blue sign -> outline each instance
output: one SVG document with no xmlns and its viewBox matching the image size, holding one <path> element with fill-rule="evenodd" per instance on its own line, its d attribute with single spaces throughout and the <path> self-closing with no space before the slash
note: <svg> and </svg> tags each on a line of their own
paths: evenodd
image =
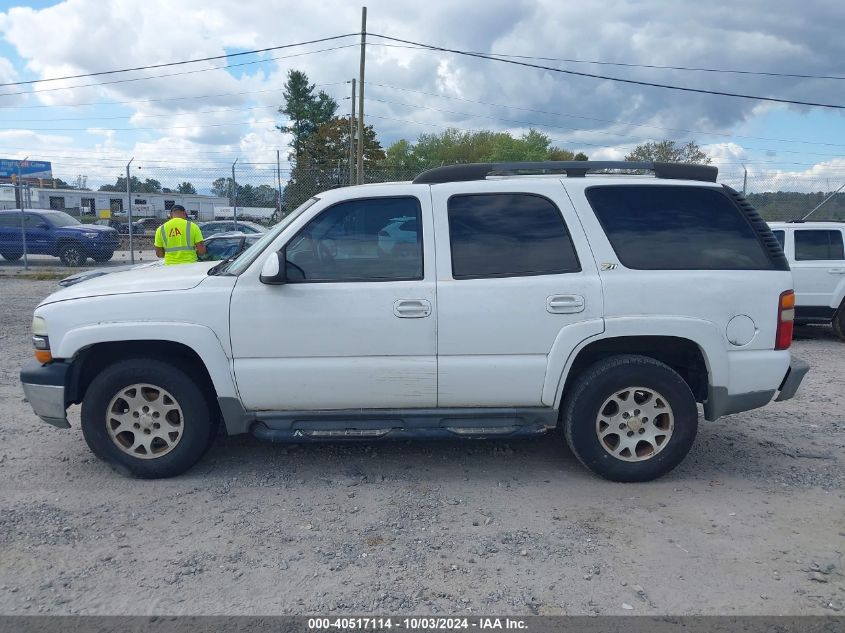
<svg viewBox="0 0 845 633">
<path fill-rule="evenodd" d="M 35 161 L 29 160 L 23 161 L 15 159 L 0 159 L 0 177 L 5 178 L 17 177 L 19 172 L 22 178 L 52 178 L 52 172 L 51 163 L 47 161 Z"/>
</svg>

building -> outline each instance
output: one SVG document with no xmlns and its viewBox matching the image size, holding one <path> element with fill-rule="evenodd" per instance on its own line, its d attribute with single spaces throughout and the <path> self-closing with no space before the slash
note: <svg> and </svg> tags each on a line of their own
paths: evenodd
<svg viewBox="0 0 845 633">
<path fill-rule="evenodd" d="M 126 193 L 69 189 L 54 189 L 30 187 L 30 206 L 34 208 L 60 210 L 75 216 L 88 215 L 98 215 L 102 211 L 110 211 L 115 215 L 126 215 L 129 208 Z M 195 218 L 201 220 L 213 220 L 215 216 L 215 207 L 226 206 L 230 201 L 225 197 L 221 197 L 195 194 L 163 193 L 132 193 L 132 217 L 165 217 L 174 204 L 180 204 Z M 0 209 L 17 208 L 14 187 L 4 185 L 0 190 Z"/>
</svg>

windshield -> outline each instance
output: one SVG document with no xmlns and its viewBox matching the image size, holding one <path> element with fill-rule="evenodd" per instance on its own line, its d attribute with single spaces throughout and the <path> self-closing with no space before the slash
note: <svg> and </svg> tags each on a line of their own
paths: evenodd
<svg viewBox="0 0 845 633">
<path fill-rule="evenodd" d="M 63 212 L 53 211 L 55 212 L 45 213 L 43 216 L 49 223 L 55 227 L 61 227 L 71 225 L 76 225 L 81 224 L 79 220 Z"/>
<path fill-rule="evenodd" d="M 277 236 L 300 215 L 307 209 L 320 199 L 316 197 L 312 197 L 306 201 L 289 214 L 251 246 L 245 250 L 235 259 L 216 271 L 216 274 L 227 274 L 234 275 L 238 274 L 248 267 L 267 246 L 274 241 Z"/>
</svg>

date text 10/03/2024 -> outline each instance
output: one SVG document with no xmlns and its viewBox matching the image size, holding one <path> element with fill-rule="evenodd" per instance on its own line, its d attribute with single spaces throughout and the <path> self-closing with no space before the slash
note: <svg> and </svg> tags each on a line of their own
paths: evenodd
<svg viewBox="0 0 845 633">
<path fill-rule="evenodd" d="M 467 629 L 490 630 L 523 630 L 527 628 L 526 622 L 520 619 L 491 617 L 457 618 L 410 617 L 406 618 L 376 617 L 349 617 L 347 618 L 309 618 L 307 625 L 309 630 L 389 630 L 393 628 L 413 630 L 454 630 Z"/>
</svg>

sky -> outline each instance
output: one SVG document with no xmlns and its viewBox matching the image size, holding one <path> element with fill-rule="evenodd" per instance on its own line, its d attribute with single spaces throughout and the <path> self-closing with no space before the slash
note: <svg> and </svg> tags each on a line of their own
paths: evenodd
<svg viewBox="0 0 845 633">
<path fill-rule="evenodd" d="M 374 126 L 383 145 L 452 127 L 464 130 L 493 129 L 520 135 L 534 127 L 551 137 L 557 146 L 587 153 L 591 159 L 620 159 L 637 144 L 667 138 L 681 142 L 695 140 L 712 157 L 724 178 L 740 178 L 746 168 L 750 179 L 789 189 L 831 190 L 845 182 L 845 109 L 801 106 L 664 89 L 560 73 L 444 52 L 410 48 L 376 35 L 501 56 L 533 64 L 624 79 L 845 106 L 845 4 L 840 1 L 745 0 L 741 3 L 659 0 L 583 2 L 568 0 L 368 0 L 365 121 Z M 27 2 L 0 0 L 0 84 L 226 55 L 224 59 L 110 75 L 0 87 L 0 158 L 29 158 L 52 161 L 54 174 L 68 181 L 85 174 L 91 184 L 113 181 L 133 156 L 133 176 L 195 181 L 201 189 L 215 176 L 227 173 L 236 157 L 243 171 L 271 179 L 279 149 L 285 179 L 289 138 L 274 127 L 285 122 L 278 109 L 287 72 L 297 68 L 339 102 L 339 115 L 349 113 L 349 80 L 359 72 L 361 3 L 346 2 L 182 0 L 79 0 Z M 233 57 L 233 53 L 300 43 L 346 34 L 350 37 Z M 646 65 L 742 71 L 716 72 L 641 67 Z M 783 77 L 760 73 L 813 75 L 817 77 Z"/>
</svg>

